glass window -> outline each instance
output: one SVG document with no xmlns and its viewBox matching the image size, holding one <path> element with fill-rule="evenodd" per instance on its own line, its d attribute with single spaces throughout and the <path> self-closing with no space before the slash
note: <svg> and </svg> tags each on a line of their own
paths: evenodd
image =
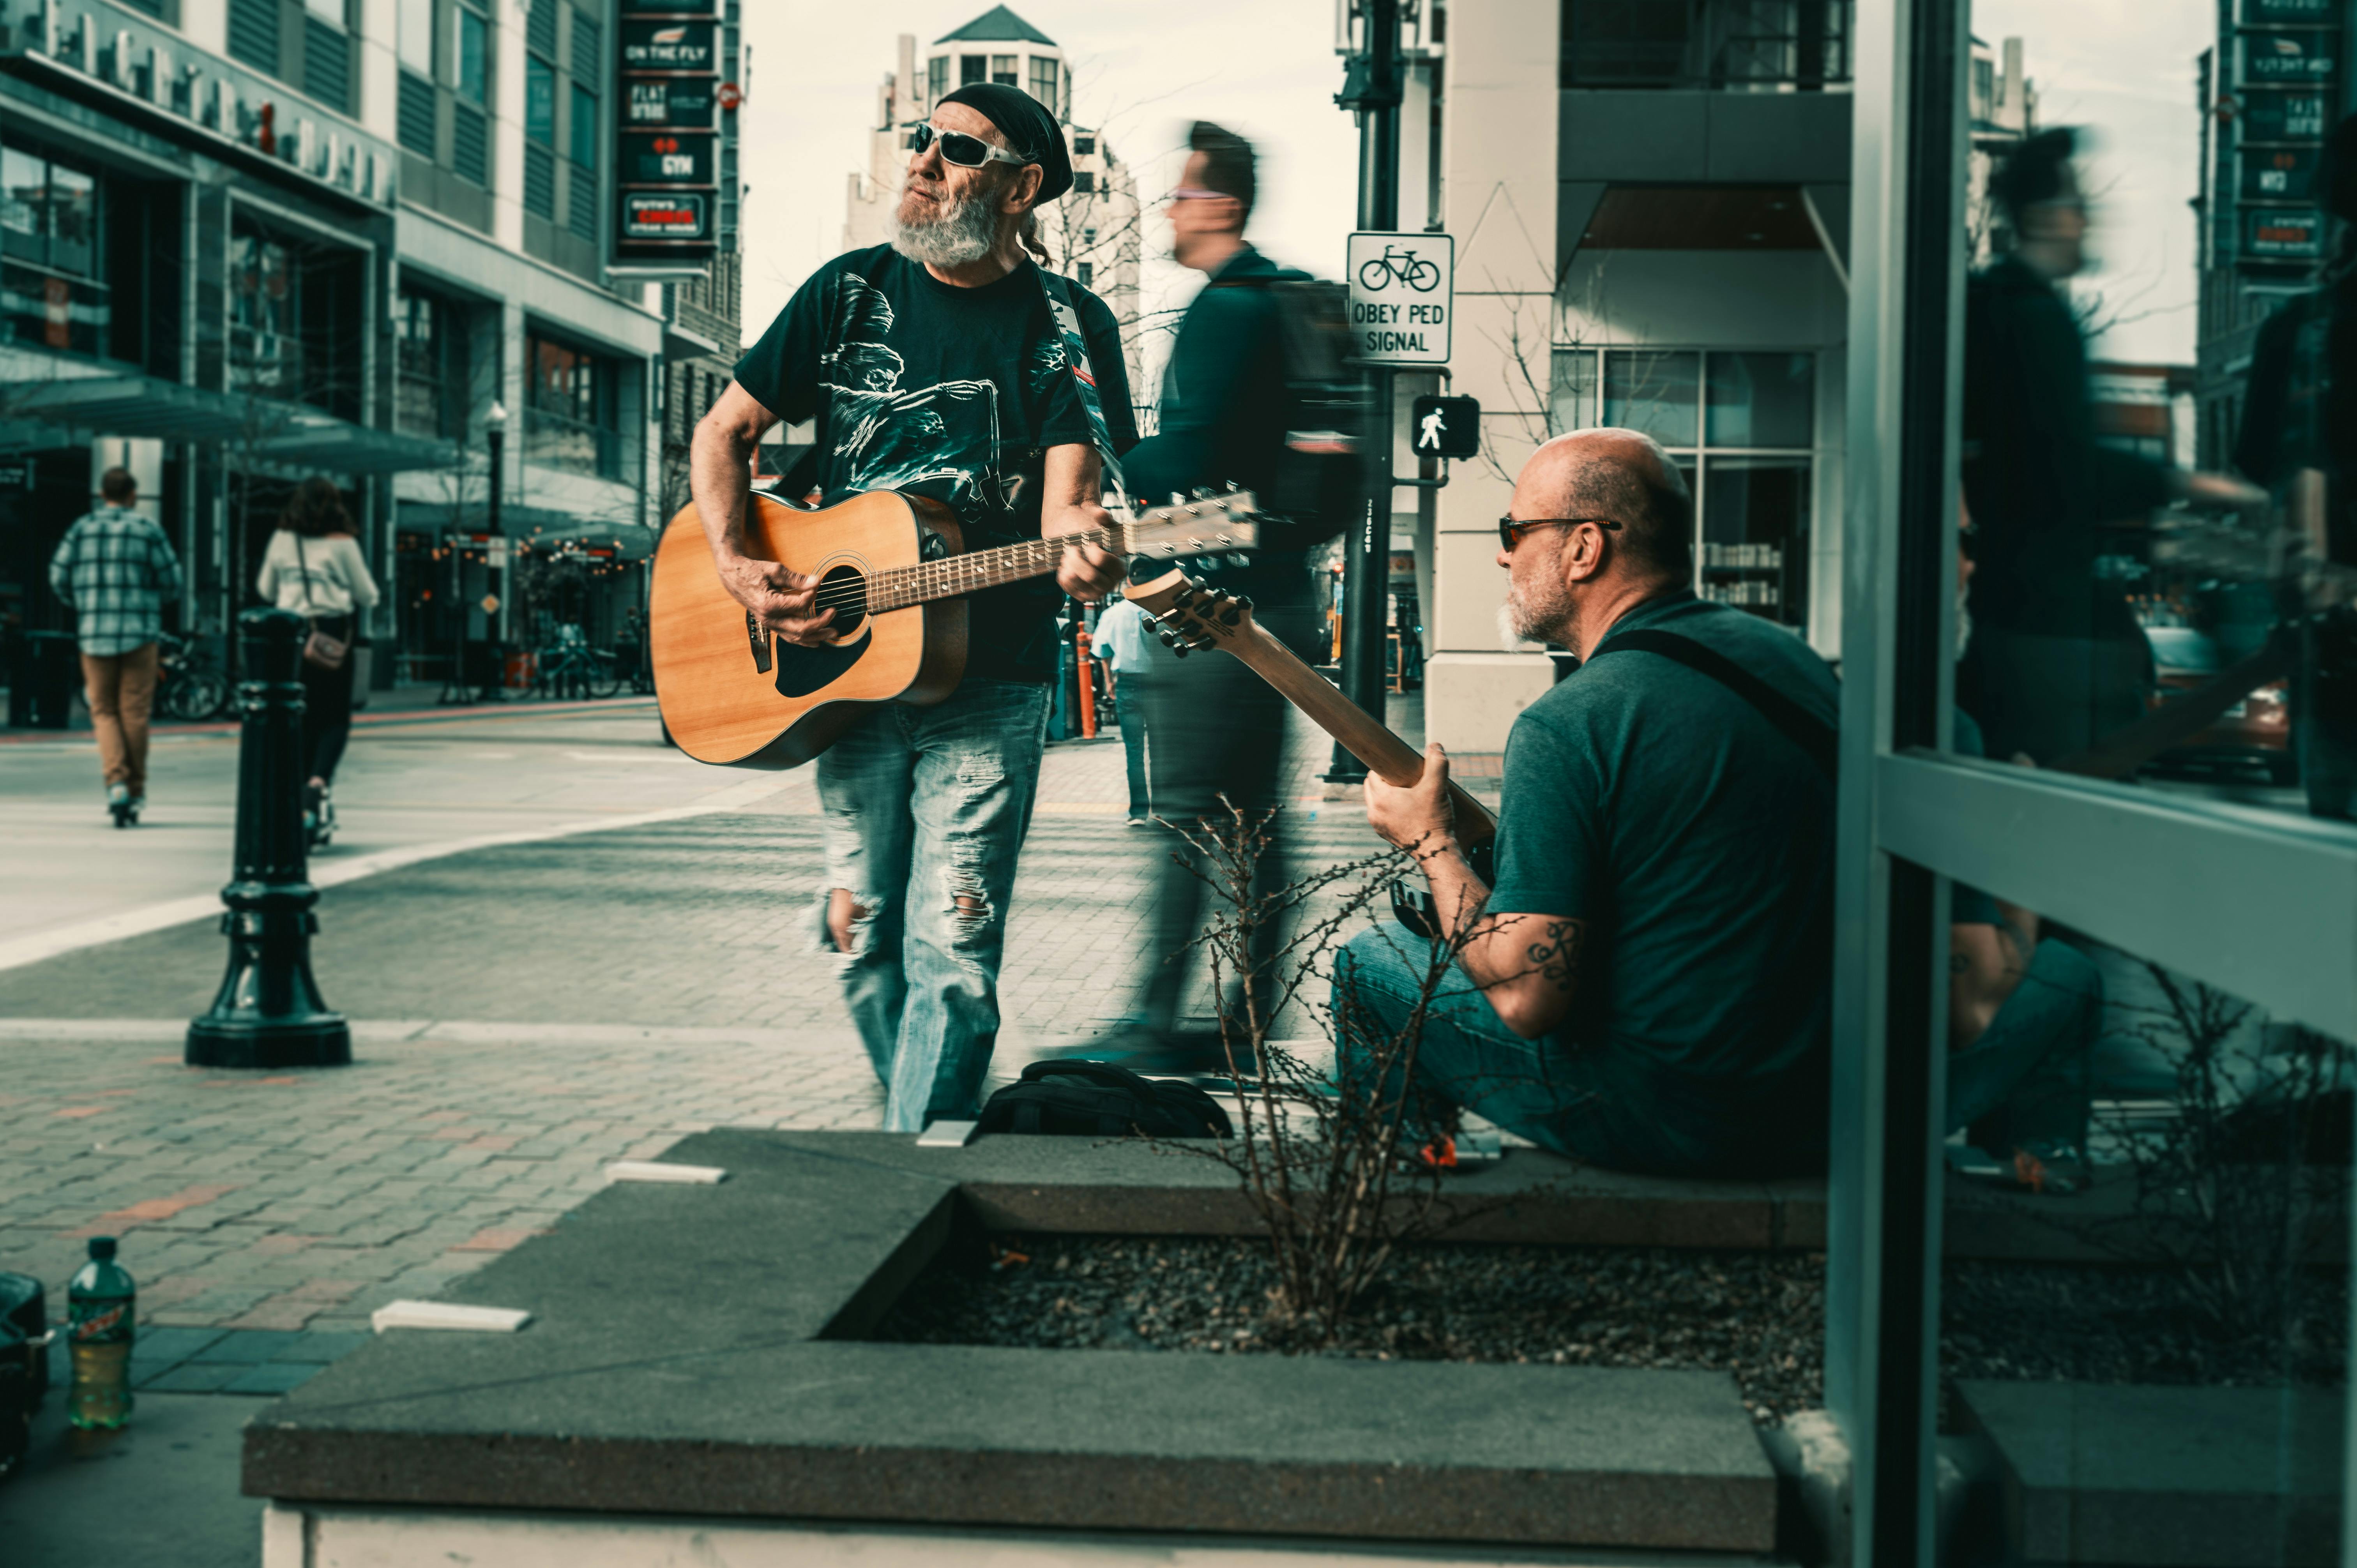
<svg viewBox="0 0 2357 1568">
<path fill-rule="evenodd" d="M 526 54 L 524 128 L 527 135 L 547 146 L 555 145 L 555 73 L 554 66 L 533 55 Z"/>
<path fill-rule="evenodd" d="M 1565 88 L 1705 88 L 1724 91 L 1781 91 L 1818 89 L 1849 80 L 1848 39 L 1854 9 L 1851 0 L 1564 0 L 1562 17 L 1560 85 Z"/>
<path fill-rule="evenodd" d="M 1711 446 L 1748 447 L 1806 447 L 1812 444 L 1815 356 L 1808 353 L 1756 353 L 1714 352 L 1709 355 L 1706 393 L 1706 440 Z"/>
<path fill-rule="evenodd" d="M 447 298 L 404 285 L 396 296 L 393 321 L 396 372 L 395 406 L 396 427 L 407 433 L 447 439 L 463 436 L 466 405 L 471 388 L 463 311 Z"/>
<path fill-rule="evenodd" d="M 44 263 L 48 258 L 48 199 L 46 166 L 39 157 L 16 147 L 0 145 L 0 253 Z"/>
<path fill-rule="evenodd" d="M 1688 351 L 1610 351 L 1605 355 L 1603 424 L 1641 430 L 1670 447 L 1693 447 L 1698 443 L 1700 355 Z"/>
<path fill-rule="evenodd" d="M 300 398 L 303 371 L 299 325 L 299 276 L 290 248 L 274 236 L 242 223 L 232 234 L 230 261 L 231 315 L 228 373 L 230 391 L 254 392 L 291 402 Z"/>
<path fill-rule="evenodd" d="M 48 201 L 51 229 L 49 264 L 58 270 L 94 277 L 97 271 L 99 213 L 97 180 L 93 175 L 53 160 L 48 163 Z"/>
<path fill-rule="evenodd" d="M 488 24 L 480 15 L 462 5 L 454 8 L 456 44 L 452 83 L 461 94 L 478 104 L 488 102 L 489 59 Z"/>
<path fill-rule="evenodd" d="M 398 14 L 398 58 L 403 67 L 429 79 L 434 75 L 434 21 L 436 0 L 400 0 Z"/>
<path fill-rule="evenodd" d="M 1096 176 L 1092 171 L 1075 171 L 1073 177 L 1073 188 L 1075 192 L 1085 195 L 1093 194 L 1096 189 Z"/>
<path fill-rule="evenodd" d="M 1050 57 L 1032 56 L 1030 59 L 1030 94 L 1052 113 L 1060 116 L 1060 62 Z"/>
<path fill-rule="evenodd" d="M 1806 573 L 1810 532 L 1812 461 L 1805 456 L 1724 456 L 1706 454 L 1699 518 L 1703 538 L 1699 563 L 1702 597 L 1731 604 L 1788 625 L 1805 625 L 1808 585 Z"/>
<path fill-rule="evenodd" d="M 624 452 L 616 420 L 617 389 L 615 362 L 583 349 L 535 335 L 527 341 L 525 460 L 546 467 L 608 478 L 624 478 Z"/>
<path fill-rule="evenodd" d="M 993 83 L 1014 86 L 1019 86 L 1017 75 L 1017 57 L 1011 55 L 997 55 L 990 57 L 990 79 Z"/>
<path fill-rule="evenodd" d="M 928 102 L 936 102 L 950 91 L 949 78 L 950 59 L 945 56 L 936 56 L 927 60 L 927 74 L 926 93 Z"/>
<path fill-rule="evenodd" d="M 0 253 L 53 270 L 94 279 L 98 275 L 100 194 L 96 175 L 20 146 L 0 146 Z"/>
<path fill-rule="evenodd" d="M 305 0 L 306 8 L 313 16 L 340 27 L 346 24 L 345 0 Z"/>
<path fill-rule="evenodd" d="M 984 55 L 963 55 L 959 58 L 960 86 L 986 82 L 988 75 L 988 57 Z"/>
<path fill-rule="evenodd" d="M 1597 425 L 1596 409 L 1597 351 L 1571 346 L 1557 346 L 1551 357 L 1551 385 L 1549 435 L 1558 435 Z"/>
<path fill-rule="evenodd" d="M 599 143 L 597 94 L 576 81 L 571 91 L 570 156 L 575 163 L 587 169 L 595 169 L 598 164 L 597 150 Z"/>
<path fill-rule="evenodd" d="M 1079 156 L 1092 156 L 1096 151 L 1096 137 L 1092 134 L 1076 134 L 1073 139 L 1073 152 Z"/>
<path fill-rule="evenodd" d="M 1076 271 L 1078 283 L 1084 287 L 1091 287 L 1093 284 L 1093 263 L 1084 261 L 1077 263 Z"/>
</svg>

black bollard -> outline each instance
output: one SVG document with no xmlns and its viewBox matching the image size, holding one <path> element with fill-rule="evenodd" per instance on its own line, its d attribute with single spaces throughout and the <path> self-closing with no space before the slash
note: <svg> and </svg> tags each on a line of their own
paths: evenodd
<svg viewBox="0 0 2357 1568">
<path fill-rule="evenodd" d="M 234 879 L 223 888 L 223 930 L 230 940 L 229 967 L 210 1011 L 189 1025 L 184 1059 L 190 1065 L 235 1069 L 344 1065 L 350 1061 L 350 1032 L 344 1017 L 327 1009 L 312 972 L 308 947 L 317 894 L 307 879 L 307 841 L 302 823 L 303 757 L 299 756 L 305 691 L 298 677 L 307 621 L 289 610 L 253 609 L 240 618 L 246 678 L 238 688 L 242 722 Z"/>
</svg>

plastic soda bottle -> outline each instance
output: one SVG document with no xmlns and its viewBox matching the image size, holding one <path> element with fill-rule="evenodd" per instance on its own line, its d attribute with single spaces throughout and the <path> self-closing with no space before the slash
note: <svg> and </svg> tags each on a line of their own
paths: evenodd
<svg viewBox="0 0 2357 1568">
<path fill-rule="evenodd" d="M 117 1245 L 115 1237 L 92 1237 L 88 1243 L 89 1261 L 69 1282 L 69 1338 L 71 1369 L 67 1417 L 73 1427 L 83 1429 L 115 1429 L 124 1425 L 133 1408 L 129 1369 L 135 1331 L 135 1284 L 129 1273 L 114 1262 Z"/>
</svg>

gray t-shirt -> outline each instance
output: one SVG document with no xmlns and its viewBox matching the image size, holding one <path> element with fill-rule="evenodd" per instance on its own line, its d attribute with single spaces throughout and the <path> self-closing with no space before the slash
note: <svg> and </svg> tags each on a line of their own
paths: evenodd
<svg viewBox="0 0 2357 1568">
<path fill-rule="evenodd" d="M 1595 658 L 1522 713 L 1508 740 L 1493 912 L 1575 916 L 1587 924 L 1574 1012 L 1555 1037 L 1566 1049 L 1602 1050 L 1674 1105 L 1692 1139 L 1727 1155 L 1726 1140 L 1758 1133 L 1822 1141 L 1827 1041 L 1835 787 L 1800 746 L 1721 682 L 1657 653 L 1625 649 Z M 1838 721 L 1839 687 L 1827 663 L 1787 630 L 1681 590 L 1649 600 L 1614 624 L 1612 633 L 1649 627 L 1689 638 L 1713 650 L 1831 725 Z M 1813 1118 L 1812 1126 L 1755 1127 L 1764 1118 L 1791 1121 L 1765 1100 L 1777 1089 L 1794 1091 L 1792 1114 Z"/>
</svg>

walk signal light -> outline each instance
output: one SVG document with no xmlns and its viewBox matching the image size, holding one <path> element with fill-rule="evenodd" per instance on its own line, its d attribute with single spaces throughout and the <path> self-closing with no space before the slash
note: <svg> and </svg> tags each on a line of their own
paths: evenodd
<svg viewBox="0 0 2357 1568">
<path fill-rule="evenodd" d="M 1480 448 L 1480 408 L 1477 399 L 1468 396 L 1426 395 L 1413 400 L 1410 431 L 1411 448 L 1417 457 L 1469 458 L 1477 456 Z"/>
</svg>

